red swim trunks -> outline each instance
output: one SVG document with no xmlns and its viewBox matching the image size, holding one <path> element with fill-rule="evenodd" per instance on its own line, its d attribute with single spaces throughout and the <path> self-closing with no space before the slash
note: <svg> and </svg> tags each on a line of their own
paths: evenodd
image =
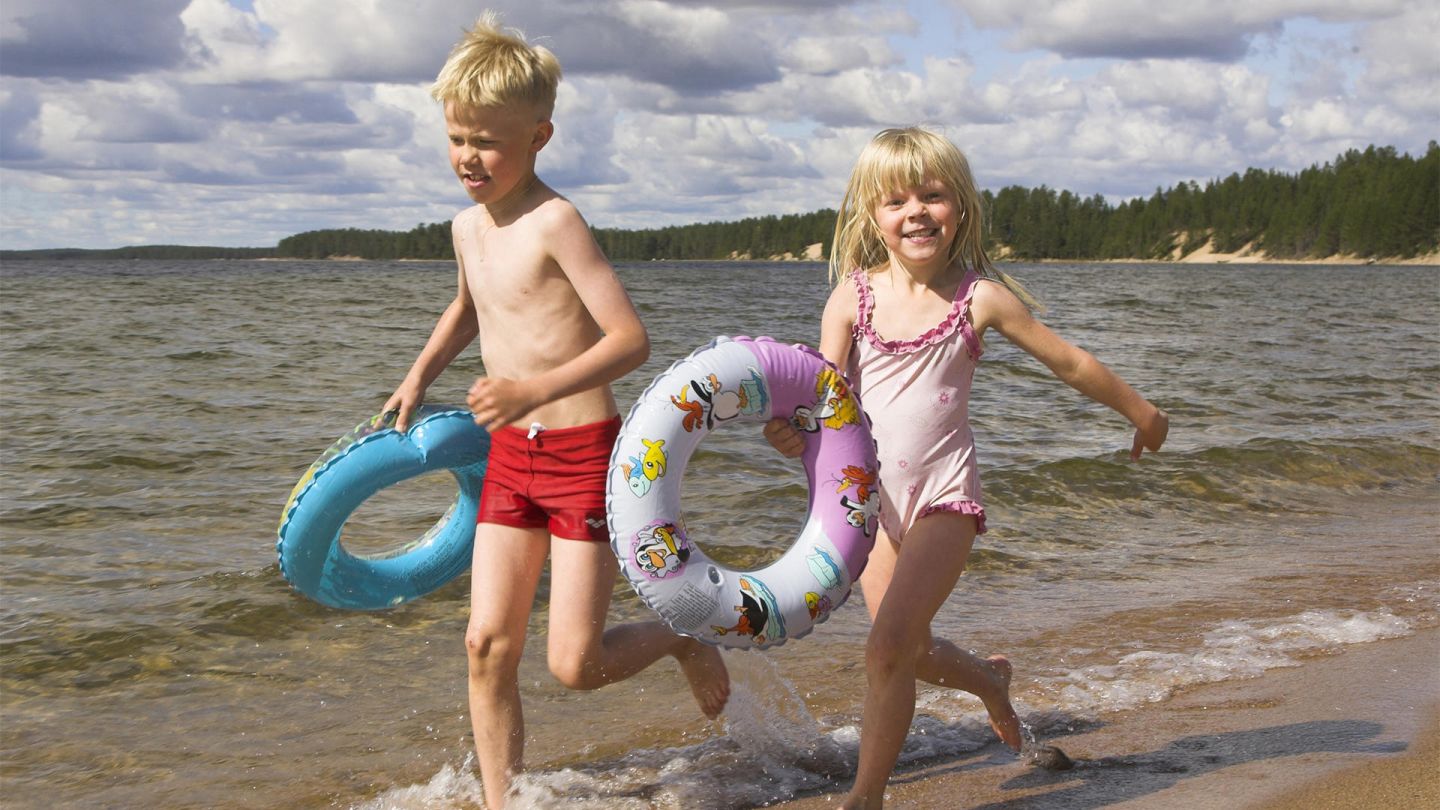
<svg viewBox="0 0 1440 810">
<path fill-rule="evenodd" d="M 612 449 L 621 426 L 620 416 L 606 421 L 566 428 L 527 430 L 508 426 L 493 432 L 476 523 L 490 523 L 519 528 L 546 528 L 555 537 L 598 542 L 609 542 L 605 505 L 607 473 Z"/>
</svg>

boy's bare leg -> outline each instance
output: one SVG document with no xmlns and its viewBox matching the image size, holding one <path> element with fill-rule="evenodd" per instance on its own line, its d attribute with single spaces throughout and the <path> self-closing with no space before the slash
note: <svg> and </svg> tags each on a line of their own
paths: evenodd
<svg viewBox="0 0 1440 810">
<path fill-rule="evenodd" d="M 854 785 L 840 806 L 849 810 L 883 808 L 885 789 L 914 715 L 918 669 L 932 647 L 928 628 L 932 618 L 950 594 L 964 569 L 975 533 L 975 521 L 968 516 L 941 513 L 919 521 L 905 536 L 903 552 L 881 534 L 861 580 L 873 621 L 866 648 L 867 689 L 863 712 L 860 757 Z"/>
<path fill-rule="evenodd" d="M 523 770 L 524 725 L 518 683 L 518 668 L 523 652 L 527 625 L 537 585 L 549 547 L 549 534 L 543 529 L 521 529 L 483 523 L 478 526 L 471 571 L 471 611 L 465 639 L 468 663 L 468 698 L 477 756 L 487 808 L 503 809 L 513 776 Z"/>
<path fill-rule="evenodd" d="M 703 713 L 712 720 L 720 714 L 729 696 L 729 675 L 718 650 L 693 639 L 678 635 L 659 621 L 632 623 L 605 629 L 606 615 L 618 576 L 618 562 L 608 544 L 555 538 L 552 543 L 550 624 L 548 656 L 552 673 L 566 686 L 573 689 L 593 689 L 628 678 L 666 655 L 676 658 Z"/>
</svg>

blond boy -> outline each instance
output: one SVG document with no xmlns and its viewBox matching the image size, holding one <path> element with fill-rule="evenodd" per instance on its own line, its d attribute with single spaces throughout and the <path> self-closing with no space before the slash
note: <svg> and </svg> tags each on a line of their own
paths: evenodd
<svg viewBox="0 0 1440 810">
<path fill-rule="evenodd" d="M 677 659 L 705 716 L 716 718 L 729 696 L 728 675 L 718 651 L 651 621 L 603 629 L 618 569 L 606 531 L 604 499 L 607 464 L 620 421 L 610 382 L 641 365 L 649 355 L 648 337 L 631 301 L 576 208 L 537 177 L 534 162 L 553 134 L 552 114 L 561 67 L 549 50 L 527 44 L 518 32 L 500 30 L 497 16 L 487 12 L 455 47 L 430 92 L 444 105 L 451 166 L 475 205 L 455 216 L 451 230 L 458 263 L 458 290 L 407 376 L 384 407 L 399 410 L 398 428 L 405 430 L 428 385 L 472 340 L 479 339 L 486 373 L 469 388 L 468 407 L 493 436 L 489 467 L 481 499 L 471 577 L 471 612 L 466 634 L 469 706 L 487 807 L 502 808 L 513 777 L 522 770 L 524 730 L 517 677 L 530 610 L 545 560 L 552 564 L 547 655 L 551 672 L 570 689 L 593 689 L 627 678 L 667 655 Z"/>
</svg>

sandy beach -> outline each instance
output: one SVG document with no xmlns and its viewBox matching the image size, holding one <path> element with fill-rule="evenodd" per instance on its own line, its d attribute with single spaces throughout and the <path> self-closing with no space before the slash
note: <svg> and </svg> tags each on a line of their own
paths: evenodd
<svg viewBox="0 0 1440 810">
<path fill-rule="evenodd" d="M 1440 807 L 1440 630 L 1429 629 L 1406 638 L 1354 646 L 1337 655 L 1309 659 L 1301 667 L 1268 671 L 1262 678 L 1198 687 L 1160 704 L 1103 718 L 1100 723 L 1041 741 L 1062 748 L 1077 764 L 1069 771 L 1046 771 L 1016 759 L 996 744 L 961 760 L 937 762 L 896 774 L 886 807 L 922 810 L 1025 808 L 1127 808 L 1131 810 L 1197 810 Z M 839 794 L 818 794 L 775 805 L 788 810 L 816 810 L 833 807 Z"/>
</svg>

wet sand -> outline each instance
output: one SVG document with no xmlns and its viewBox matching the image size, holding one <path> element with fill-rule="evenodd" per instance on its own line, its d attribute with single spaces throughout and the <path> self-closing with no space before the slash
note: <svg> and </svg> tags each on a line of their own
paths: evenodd
<svg viewBox="0 0 1440 810">
<path fill-rule="evenodd" d="M 886 808 L 924 810 L 1027 808 L 1127 808 L 1131 810 L 1230 810 L 1247 807 L 1280 810 L 1440 806 L 1440 629 L 1431 628 L 1410 637 L 1349 647 L 1340 654 L 1309 659 L 1302 667 L 1270 670 L 1260 678 L 1197 687 L 1157 705 L 1104 717 L 1098 722 L 1040 741 L 1062 748 L 1077 763 L 1071 771 L 1047 771 L 1021 761 L 995 744 L 966 757 L 908 769 L 893 777 Z M 817 794 L 776 805 L 787 810 L 833 808 L 841 793 Z"/>
</svg>

